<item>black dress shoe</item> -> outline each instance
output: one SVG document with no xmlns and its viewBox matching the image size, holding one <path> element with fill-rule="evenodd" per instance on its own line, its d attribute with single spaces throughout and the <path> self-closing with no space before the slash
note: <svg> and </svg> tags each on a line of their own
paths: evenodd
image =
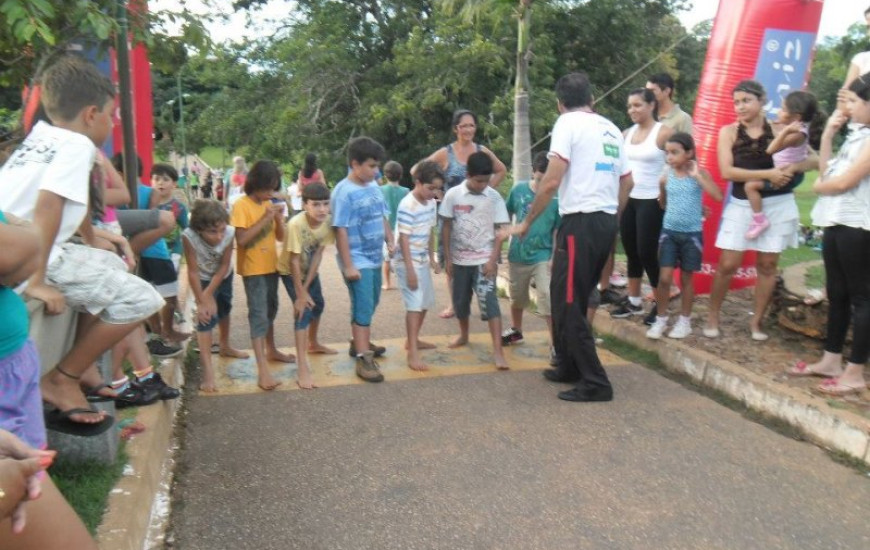
<svg viewBox="0 0 870 550">
<path fill-rule="evenodd" d="M 562 400 L 576 402 L 604 402 L 613 400 L 613 393 L 612 388 L 601 387 L 596 389 L 584 388 L 575 388 L 558 393 L 558 398 Z"/>
<path fill-rule="evenodd" d="M 561 369 L 549 368 L 543 371 L 543 375 L 547 380 L 560 383 L 571 383 L 575 382 L 580 379 L 578 375 L 573 375 L 563 372 Z"/>
</svg>

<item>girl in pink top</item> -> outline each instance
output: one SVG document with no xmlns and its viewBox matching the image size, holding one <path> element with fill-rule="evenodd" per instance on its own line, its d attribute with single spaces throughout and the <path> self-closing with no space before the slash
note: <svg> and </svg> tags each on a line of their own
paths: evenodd
<svg viewBox="0 0 870 550">
<path fill-rule="evenodd" d="M 322 170 L 317 167 L 317 156 L 313 153 L 308 153 L 305 158 L 303 168 L 299 173 L 297 182 L 299 186 L 299 192 L 301 197 L 301 190 L 306 186 L 313 183 L 320 183 L 326 186 L 326 181 Z"/>
</svg>

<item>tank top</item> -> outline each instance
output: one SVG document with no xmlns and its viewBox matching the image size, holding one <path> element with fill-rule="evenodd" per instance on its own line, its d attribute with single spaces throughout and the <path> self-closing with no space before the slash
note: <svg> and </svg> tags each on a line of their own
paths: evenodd
<svg viewBox="0 0 870 550">
<path fill-rule="evenodd" d="M 773 132 L 769 123 L 765 120 L 762 134 L 758 138 L 754 139 L 749 136 L 744 125 L 738 122 L 737 136 L 732 147 L 733 167 L 751 170 L 766 170 L 774 167 L 772 156 L 766 153 L 766 149 L 774 138 Z M 745 183 L 734 181 L 732 184 L 731 193 L 734 198 L 743 200 L 747 199 L 744 187 Z M 761 191 L 762 198 L 772 196 L 787 194 L 791 192 L 790 190 L 771 190 L 769 191 Z"/>
<path fill-rule="evenodd" d="M 322 183 L 322 181 L 318 174 L 318 170 L 315 170 L 309 178 L 304 175 L 304 171 L 300 171 L 299 175 L 299 179 L 298 184 L 302 187 L 306 186 L 312 183 Z"/>
<path fill-rule="evenodd" d="M 657 199 L 660 193 L 659 180 L 665 165 L 665 152 L 658 147 L 656 142 L 657 136 L 663 124 L 657 121 L 646 137 L 640 144 L 633 144 L 632 139 L 638 129 L 638 125 L 634 125 L 628 130 L 624 144 L 628 164 L 631 169 L 634 185 L 629 197 L 636 199 Z"/>
<path fill-rule="evenodd" d="M 446 181 L 445 192 L 451 188 L 462 183 L 466 178 L 466 165 L 458 160 L 453 149 L 452 144 L 446 146 L 448 157 L 448 165 L 445 173 Z M 475 144 L 475 152 L 479 152 L 481 148 L 480 144 Z"/>
</svg>

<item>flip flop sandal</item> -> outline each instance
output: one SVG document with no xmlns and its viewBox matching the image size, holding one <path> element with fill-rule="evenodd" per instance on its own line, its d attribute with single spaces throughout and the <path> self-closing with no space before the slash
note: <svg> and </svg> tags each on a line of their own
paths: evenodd
<svg viewBox="0 0 870 550">
<path fill-rule="evenodd" d="M 809 368 L 809 364 L 802 360 L 798 360 L 793 366 L 786 369 L 785 372 L 788 376 L 795 377 L 813 377 L 811 376 L 826 378 L 832 378 L 835 376 L 811 371 Z"/>
<path fill-rule="evenodd" d="M 211 347 L 211 353 L 214 354 L 218 354 L 220 351 L 220 345 L 216 343 L 213 343 Z"/>
<path fill-rule="evenodd" d="M 99 393 L 102 390 L 107 388 L 111 390 L 111 386 L 108 384 L 102 384 L 97 386 L 86 389 L 84 393 L 88 402 L 93 403 L 109 402 L 114 400 L 116 398 L 114 396 L 110 396 Z"/>
<path fill-rule="evenodd" d="M 71 435 L 83 437 L 90 437 L 99 435 L 111 428 L 114 422 L 114 417 L 110 416 L 106 416 L 103 420 L 97 423 L 84 423 L 71 420 L 70 416 L 77 414 L 90 413 L 99 413 L 99 410 L 87 408 L 74 408 L 63 411 L 55 407 L 51 406 L 44 411 L 44 416 L 46 428 L 50 430 Z"/>
<path fill-rule="evenodd" d="M 853 394 L 860 394 L 866 389 L 866 385 L 860 386 L 849 386 L 840 383 L 834 378 L 823 381 L 820 385 L 816 387 L 816 390 L 824 394 L 837 397 L 841 397 Z"/>
</svg>

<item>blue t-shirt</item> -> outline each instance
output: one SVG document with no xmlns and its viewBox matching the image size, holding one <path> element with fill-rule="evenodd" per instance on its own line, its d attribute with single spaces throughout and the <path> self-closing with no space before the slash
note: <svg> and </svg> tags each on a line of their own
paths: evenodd
<svg viewBox="0 0 870 550">
<path fill-rule="evenodd" d="M 673 170 L 669 168 L 667 172 L 666 193 L 666 208 L 663 221 L 663 228 L 672 231 L 690 233 L 702 231 L 702 189 L 698 181 L 691 176 L 679 177 L 675 176 Z"/>
<path fill-rule="evenodd" d="M 28 338 L 29 320 L 27 309 L 23 300 L 10 288 L 0 285 L 0 358 L 4 358 L 18 351 L 24 344 Z M 4 214 L 0 211 L 0 223 L 7 223 Z"/>
<path fill-rule="evenodd" d="M 171 258 L 165 239 L 161 238 L 153 244 L 142 251 L 140 255 L 145 258 L 160 259 L 170 260 Z M 140 183 L 139 183 L 138 188 L 138 206 L 142 209 L 148 210 L 153 189 Z"/>
<path fill-rule="evenodd" d="M 376 181 L 372 181 L 365 184 L 357 184 L 346 178 L 334 188 L 331 199 L 332 224 L 333 228 L 345 228 L 347 232 L 351 259 L 357 269 L 379 268 L 383 262 L 384 226 L 384 217 L 388 215 L 387 205 Z"/>
<path fill-rule="evenodd" d="M 560 225 L 560 217 L 558 207 L 558 199 L 554 197 L 540 215 L 530 227 L 528 233 L 521 239 L 517 237 L 511 237 L 508 259 L 510 263 L 533 264 L 549 261 L 552 257 L 553 233 Z M 521 223 L 527 216 L 536 195 L 527 182 L 522 182 L 513 187 L 506 202 L 506 207 L 510 216 L 515 216 L 517 223 Z"/>
</svg>

